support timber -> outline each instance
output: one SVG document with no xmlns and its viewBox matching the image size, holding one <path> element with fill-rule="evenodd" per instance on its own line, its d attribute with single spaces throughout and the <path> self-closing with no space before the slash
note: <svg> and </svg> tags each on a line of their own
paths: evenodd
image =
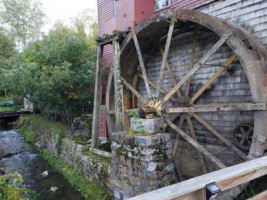
<svg viewBox="0 0 267 200">
<path fill-rule="evenodd" d="M 116 101 L 115 102 L 115 127 L 116 131 L 121 131 L 124 129 L 124 125 L 123 120 L 124 120 L 123 103 L 123 88 L 121 76 L 120 71 L 120 45 L 118 36 L 115 36 L 114 40 L 113 41 L 113 55 L 114 75 L 114 79 L 115 97 Z"/>
<path fill-rule="evenodd" d="M 92 146 L 93 148 L 97 147 L 98 140 L 99 124 L 100 103 L 101 99 L 101 70 L 100 72 L 101 63 L 103 52 L 103 47 L 100 45 L 98 45 L 97 52 L 97 57 L 96 70 L 95 77 L 96 75 L 95 81 L 94 104 L 93 115 L 92 134 Z"/>
</svg>

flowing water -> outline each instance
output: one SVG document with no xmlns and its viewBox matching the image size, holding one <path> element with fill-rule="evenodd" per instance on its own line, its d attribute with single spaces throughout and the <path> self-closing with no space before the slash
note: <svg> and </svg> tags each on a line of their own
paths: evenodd
<svg viewBox="0 0 267 200">
<path fill-rule="evenodd" d="M 24 186 L 33 190 L 37 192 L 39 196 L 38 200 L 84 200 L 68 183 L 61 175 L 52 169 L 46 161 L 42 159 L 41 155 L 37 152 L 28 144 L 27 144 L 22 136 L 18 131 L 14 130 L 0 130 L 0 149 L 4 150 L 6 157 L 0 160 L 0 169 L 6 173 L 12 173 L 16 172 L 20 173 L 23 177 L 24 181 Z M 53 186 L 59 188 L 54 192 L 50 190 Z M 41 175 L 44 171 L 48 171 L 48 176 Z"/>
</svg>

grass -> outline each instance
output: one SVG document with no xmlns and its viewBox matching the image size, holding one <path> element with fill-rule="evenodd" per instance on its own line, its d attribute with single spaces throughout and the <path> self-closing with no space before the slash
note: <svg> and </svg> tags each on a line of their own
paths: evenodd
<svg viewBox="0 0 267 200">
<path fill-rule="evenodd" d="M 34 191 L 22 187 L 23 179 L 21 175 L 17 173 L 13 173 L 15 174 L 10 174 L 2 176 L 0 176 L 0 199 L 3 200 L 37 200 L 37 193 Z"/>
<path fill-rule="evenodd" d="M 14 105 L 16 106 L 6 107 L 4 107 L 0 106 L 0 112 L 10 112 L 8 111 L 13 112 L 18 111 L 22 109 L 22 106 L 18 105 Z"/>
</svg>

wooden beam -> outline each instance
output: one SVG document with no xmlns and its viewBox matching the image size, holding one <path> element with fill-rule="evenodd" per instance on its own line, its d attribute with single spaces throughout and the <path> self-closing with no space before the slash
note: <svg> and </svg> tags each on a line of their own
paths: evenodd
<svg viewBox="0 0 267 200">
<path fill-rule="evenodd" d="M 192 69 L 194 65 L 195 59 L 196 46 L 197 47 L 198 34 L 200 26 L 198 25 L 196 25 L 194 32 L 194 36 L 191 47 L 191 52 L 189 66 L 189 70 L 193 70 Z M 185 93 L 187 97 L 189 96 L 191 81 L 191 79 L 188 79 L 185 90 Z"/>
<path fill-rule="evenodd" d="M 172 84 L 174 87 L 177 83 L 177 82 L 170 66 L 168 61 L 166 61 L 166 66 L 167 70 L 172 82 Z M 181 93 L 179 89 L 178 88 L 177 93 L 178 97 L 182 96 L 181 95 Z M 164 55 L 163 49 L 160 47 L 160 51 L 162 56 Z"/>
<path fill-rule="evenodd" d="M 148 79 L 148 83 L 154 88 L 160 91 L 160 93 L 165 94 L 166 94 L 166 91 L 160 88 L 158 88 L 158 86 L 154 83 Z M 140 74 L 139 73 L 139 77 L 143 79 L 145 78 Z"/>
<path fill-rule="evenodd" d="M 121 78 L 122 82 L 135 96 L 143 103 L 145 103 L 145 99 L 141 96 L 139 92 L 135 90 L 135 88 L 128 83 L 122 76 Z"/>
<path fill-rule="evenodd" d="M 95 76 L 96 74 L 95 83 L 94 102 L 93 114 L 92 131 L 92 147 L 94 147 L 94 148 L 98 146 L 99 123 L 100 105 L 101 95 L 100 91 L 101 83 L 101 78 L 100 63 L 102 59 L 103 49 L 104 48 L 99 45 L 98 44 L 97 50 L 97 54 L 96 69 Z"/>
<path fill-rule="evenodd" d="M 197 136 L 196 138 L 195 130 L 194 130 L 191 118 L 192 117 L 187 115 L 186 117 L 188 126 L 190 131 L 191 136 L 196 142 L 197 140 Z M 200 165 L 201 168 L 203 173 L 206 174 L 207 172 L 207 171 L 203 157 L 200 151 L 197 151 L 199 161 Z"/>
<path fill-rule="evenodd" d="M 135 74 L 133 82 L 133 87 L 137 92 L 138 88 L 139 76 L 138 77 L 139 72 L 136 73 L 138 74 Z M 132 108 L 136 108 L 137 106 L 137 100 L 135 95 L 133 93 L 132 96 Z"/>
<path fill-rule="evenodd" d="M 170 108 L 166 108 L 166 113 L 170 113 L 168 114 L 175 113 L 183 113 L 202 112 L 210 112 L 229 111 L 264 111 L 266 110 L 266 106 L 265 103 L 247 103 L 242 102 L 238 103 L 232 103 L 212 104 L 194 105 L 190 107 L 182 107 Z"/>
<path fill-rule="evenodd" d="M 266 200 L 267 198 L 267 190 L 263 192 L 258 194 L 255 196 L 251 198 L 247 199 L 248 200 Z"/>
<path fill-rule="evenodd" d="M 197 142 L 189 136 L 182 130 L 173 123 L 167 118 L 165 118 L 166 123 L 174 130 L 178 133 L 189 143 L 193 146 L 204 155 L 210 160 L 214 163 L 215 163 L 217 167 L 221 169 L 226 167 L 221 161 L 209 152 L 204 148 Z"/>
<path fill-rule="evenodd" d="M 174 16 L 171 21 L 171 24 L 170 25 L 168 34 L 164 52 L 161 66 L 160 71 L 159 78 L 157 84 L 158 88 L 162 87 L 161 86 L 162 80 L 164 75 L 165 67 L 168 57 L 169 50 L 171 42 L 174 26 L 176 21 L 176 17 Z M 158 90 L 156 90 L 156 97 L 160 97 L 159 96 L 160 91 Z"/>
<path fill-rule="evenodd" d="M 111 113 L 110 104 L 110 96 L 111 91 L 110 91 L 113 78 L 114 74 L 112 68 L 110 68 L 110 69 L 107 82 L 106 97 L 105 103 L 107 111 L 107 123 L 108 135 L 111 136 L 111 134 L 113 131 L 113 129 L 111 120 L 110 111 Z"/>
<path fill-rule="evenodd" d="M 216 137 L 226 145 L 229 147 L 243 159 L 246 160 L 248 160 L 247 155 L 243 153 L 243 152 L 234 145 L 220 133 L 214 128 L 209 124 L 201 118 L 201 117 L 194 113 L 189 114 L 194 118 L 208 130 Z"/>
<path fill-rule="evenodd" d="M 131 27 L 131 34 L 134 40 L 135 45 L 139 61 L 139 62 L 141 69 L 143 77 L 144 77 L 145 85 L 148 97 L 150 98 L 152 97 L 150 88 L 148 83 L 146 71 L 142 55 L 138 40 L 136 34 L 136 33 L 133 27 Z"/>
<path fill-rule="evenodd" d="M 191 99 L 192 104 L 207 88 L 222 74 L 229 65 L 230 67 L 230 64 L 232 64 L 236 57 L 236 55 L 232 55 L 226 62 L 222 64 L 222 65 L 214 75 L 203 85 Z"/>
<path fill-rule="evenodd" d="M 243 184 L 267 174 L 267 157 L 263 157 L 257 159 L 246 162 L 236 165 L 229 167 L 207 174 L 194 178 L 169 186 L 162 188 L 128 199 L 129 200 L 152 200 L 150 199 L 157 200 L 194 200 L 200 199 L 201 192 L 208 184 L 212 183 L 216 183 L 223 192 L 227 190 L 235 187 L 239 185 Z M 196 194 L 199 193 L 199 196 Z"/>
<path fill-rule="evenodd" d="M 199 70 L 214 53 L 221 47 L 232 34 L 233 33 L 227 32 L 219 39 L 219 40 L 205 55 L 193 68 L 193 69 L 189 71 L 189 73 L 180 80 L 177 84 L 164 98 L 164 102 L 168 101 L 173 94 L 190 78 L 191 78 L 191 76 L 195 74 L 195 72 Z"/>
<path fill-rule="evenodd" d="M 124 121 L 123 102 L 123 85 L 121 84 L 122 80 L 121 80 L 120 61 L 120 46 L 119 42 L 118 37 L 115 37 L 113 41 L 113 56 L 114 76 L 114 80 L 115 100 L 115 127 L 116 131 L 123 131 L 124 129 Z"/>
</svg>

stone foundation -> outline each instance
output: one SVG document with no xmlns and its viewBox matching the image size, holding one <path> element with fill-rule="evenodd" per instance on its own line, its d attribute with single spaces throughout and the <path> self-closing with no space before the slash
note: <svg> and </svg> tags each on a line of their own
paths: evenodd
<svg viewBox="0 0 267 200">
<path fill-rule="evenodd" d="M 112 151 L 111 168 L 109 186 L 112 190 L 116 200 L 124 199 L 170 185 L 177 182 L 177 178 L 175 172 L 175 167 L 172 156 L 172 143 L 170 135 L 167 133 L 162 133 L 149 136 L 134 136 L 126 135 L 126 132 L 121 132 L 117 133 L 113 133 L 111 138 L 112 142 Z"/>
</svg>

